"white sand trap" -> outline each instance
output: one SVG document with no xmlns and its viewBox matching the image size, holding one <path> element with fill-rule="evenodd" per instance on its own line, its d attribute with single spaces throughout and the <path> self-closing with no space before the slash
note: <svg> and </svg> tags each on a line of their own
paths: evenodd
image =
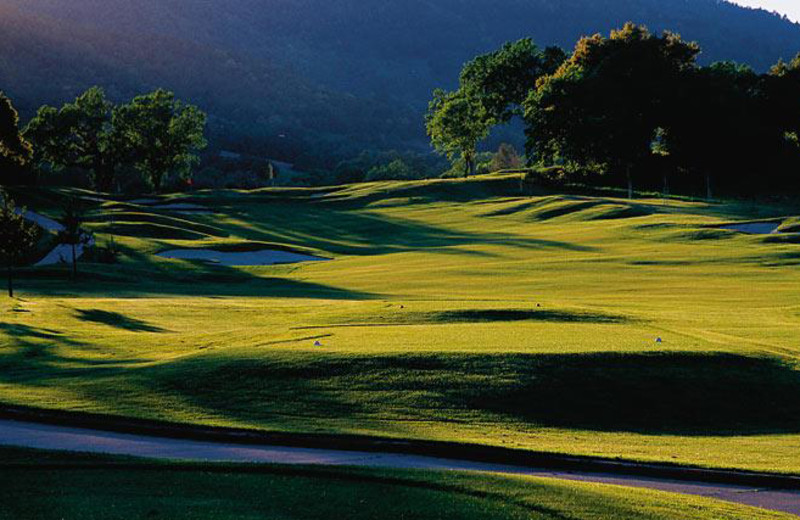
<svg viewBox="0 0 800 520">
<path fill-rule="evenodd" d="M 72 259 L 72 252 L 71 245 L 63 244 L 59 244 L 42 259 L 34 265 L 39 266 L 44 266 L 55 265 L 65 263 L 71 263 Z M 64 230 L 64 226 L 60 223 L 52 219 L 31 211 L 26 211 L 22 216 L 27 220 L 34 223 L 48 231 L 57 233 Z M 76 258 L 80 258 L 83 254 L 86 247 L 90 247 L 95 244 L 93 240 L 87 245 L 80 244 L 76 246 Z"/>
<path fill-rule="evenodd" d="M 276 250 L 264 250 L 248 252 L 224 252 L 206 249 L 178 249 L 159 253 L 158 256 L 165 258 L 187 260 L 199 260 L 204 262 L 236 267 L 257 266 L 264 266 L 305 262 L 328 261 L 329 259 L 315 256 Z"/>
<path fill-rule="evenodd" d="M 29 221 L 34 223 L 48 231 L 55 232 L 59 232 L 64 230 L 64 226 L 60 222 L 36 213 L 27 210 L 23 215 L 24 218 Z M 18 210 L 18 214 L 22 212 Z"/>
<path fill-rule="evenodd" d="M 39 266 L 46 266 L 64 264 L 71 264 L 72 260 L 72 246 L 65 244 L 59 244 L 52 250 L 41 260 L 34 265 Z M 88 244 L 84 245 L 82 244 L 76 245 L 76 258 L 80 258 L 83 254 L 86 247 L 90 247 L 94 245 L 94 241 L 92 241 Z"/>
<path fill-rule="evenodd" d="M 759 222 L 757 223 L 746 223 L 725 225 L 720 227 L 721 229 L 725 229 L 747 234 L 764 235 L 773 234 L 777 232 L 780 225 L 780 223 L 774 222 Z"/>
</svg>

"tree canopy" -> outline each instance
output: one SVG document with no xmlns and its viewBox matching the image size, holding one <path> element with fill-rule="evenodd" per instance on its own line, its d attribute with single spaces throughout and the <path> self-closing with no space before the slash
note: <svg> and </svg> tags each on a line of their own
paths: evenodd
<svg viewBox="0 0 800 520">
<path fill-rule="evenodd" d="M 177 101 L 173 93 L 161 90 L 135 98 L 129 103 L 116 106 L 108 101 L 102 88 L 92 87 L 74 101 L 58 109 L 44 105 L 29 123 L 24 134 L 34 145 L 36 163 L 40 167 L 56 172 L 69 168 L 78 168 L 88 172 L 93 185 L 97 190 L 109 192 L 114 190 L 118 172 L 126 165 L 139 172 L 152 189 L 161 190 L 168 176 L 187 177 L 192 167 L 198 160 L 196 153 L 205 147 L 204 133 L 206 116 L 199 108 Z"/>
<path fill-rule="evenodd" d="M 10 195 L 0 188 L 0 257 L 6 268 L 8 293 L 9 297 L 14 297 L 13 274 L 14 268 L 35 246 L 41 234 L 41 229 L 24 218 L 24 210 L 18 209 Z"/>
<path fill-rule="evenodd" d="M 10 99 L 0 92 L 0 184 L 10 184 L 20 182 L 25 169 L 32 157 L 32 146 L 21 134 L 19 128 L 19 117 Z"/>
<path fill-rule="evenodd" d="M 699 48 L 696 44 L 684 42 L 675 34 L 667 32 L 660 36 L 654 36 L 646 28 L 629 23 L 606 38 L 599 35 L 580 39 L 571 57 L 553 74 L 543 79 L 526 101 L 526 117 L 528 124 L 528 151 L 545 162 L 563 161 L 597 165 L 604 169 L 626 171 L 631 189 L 630 171 L 645 162 L 652 153 L 651 145 L 657 130 L 666 126 L 675 108 L 684 73 L 695 69 Z"/>
<path fill-rule="evenodd" d="M 183 178 L 188 178 L 192 168 L 199 160 L 197 153 L 206 147 L 207 143 L 204 137 L 206 115 L 196 107 L 177 100 L 172 92 L 158 90 L 152 93 L 134 98 L 132 102 L 114 109 L 113 126 L 122 138 L 132 165 L 143 175 L 153 189 L 161 190 L 168 176 L 173 175 Z"/>
<path fill-rule="evenodd" d="M 522 106 L 531 88 L 539 78 L 554 71 L 565 58 L 565 54 L 558 48 L 539 49 L 529 38 L 505 45 L 497 51 L 479 56 L 465 65 L 461 73 L 459 89 L 453 92 L 435 90 L 426 119 L 428 134 L 435 149 L 452 160 L 464 159 L 467 175 L 474 173 L 477 146 L 489 133 L 494 126 L 507 122 L 516 115 L 522 115 Z"/>
</svg>

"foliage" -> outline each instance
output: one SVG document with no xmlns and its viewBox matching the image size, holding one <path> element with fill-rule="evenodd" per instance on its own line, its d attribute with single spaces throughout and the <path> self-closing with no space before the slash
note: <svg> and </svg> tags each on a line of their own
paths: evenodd
<svg viewBox="0 0 800 520">
<path fill-rule="evenodd" d="M 18 113 L 13 106 L 10 99 L 0 92 L 0 184 L 10 184 L 19 183 L 23 180 L 24 169 L 32 158 L 32 148 L 29 142 L 20 134 Z"/>
<path fill-rule="evenodd" d="M 42 106 L 25 130 L 25 135 L 34 145 L 36 161 L 39 167 L 59 171 L 68 168 L 78 168 L 89 171 L 93 186 L 100 191 L 110 192 L 115 190 L 118 173 L 130 166 L 140 173 L 153 189 L 160 190 L 170 174 L 187 178 L 198 159 L 196 153 L 205 147 L 204 131 L 206 116 L 198 108 L 178 102 L 172 93 L 161 90 L 135 98 L 131 103 L 115 106 L 109 101 L 100 87 L 92 87 L 71 103 L 66 104 L 60 109 L 48 106 Z"/>
<path fill-rule="evenodd" d="M 588 31 L 608 31 L 626 20 L 635 20 L 656 30 L 671 29 L 703 44 L 703 63 L 729 58 L 764 71 L 781 56 L 789 60 L 800 47 L 800 28 L 781 17 L 715 0 L 572 0 L 568 2 L 510 0 L 498 9 L 495 0 L 405 2 L 378 0 L 303 1 L 266 9 L 263 0 L 194 0 L 190 2 L 155 0 L 69 0 L 4 0 L 5 9 L 0 20 L 0 46 L 6 50 L 2 67 L 3 88 L 12 96 L 25 118 L 32 117 L 40 104 L 62 103 L 94 84 L 102 85 L 113 99 L 126 99 L 162 84 L 211 113 L 208 136 L 222 148 L 240 145 L 247 153 L 297 164 L 299 157 L 312 149 L 323 162 L 307 167 L 333 169 L 338 162 L 356 157 L 363 150 L 417 150 L 426 141 L 421 122 L 432 90 L 438 86 L 450 87 L 464 61 L 522 35 L 534 35 L 540 44 L 568 47 Z"/>
<path fill-rule="evenodd" d="M 675 98 L 685 73 L 696 68 L 695 60 L 699 50 L 698 45 L 683 42 L 678 35 L 666 32 L 660 37 L 652 35 L 646 28 L 629 23 L 606 39 L 598 35 L 581 39 L 569 60 L 554 74 L 545 78 L 530 96 L 526 104 L 526 117 L 528 124 L 528 149 L 540 160 L 551 164 L 559 160 L 604 164 L 608 170 L 621 171 L 640 167 L 652 154 L 652 140 L 657 129 L 664 126 L 677 105 Z"/>
<path fill-rule="evenodd" d="M 33 142 L 39 167 L 49 167 L 57 171 L 67 168 L 79 168 L 89 171 L 93 186 L 100 191 L 113 192 L 116 172 L 124 159 L 124 145 L 121 141 L 121 137 L 112 124 L 112 103 L 106 99 L 104 91 L 98 87 L 92 87 L 82 94 L 72 103 L 65 104 L 60 110 L 49 106 L 42 106 L 34 117 L 29 123 L 25 131 L 25 136 Z"/>
<path fill-rule="evenodd" d="M 159 191 L 171 174 L 188 180 L 192 168 L 199 160 L 197 153 L 208 145 L 203 135 L 207 116 L 195 106 L 185 104 L 175 99 L 174 93 L 163 90 L 158 90 L 150 94 L 135 97 L 131 103 L 119 107 L 114 111 L 113 120 L 114 129 L 124 140 L 127 154 L 133 165 L 147 180 L 154 190 Z"/>
<path fill-rule="evenodd" d="M 459 158 L 463 159 L 465 163 L 465 175 L 474 174 L 476 168 L 475 159 L 478 143 L 487 136 L 492 124 L 484 106 L 477 100 L 462 92 L 449 93 L 438 89 L 434 93 L 426 119 L 426 126 L 431 142 L 435 149 L 453 161 Z"/>
<path fill-rule="evenodd" d="M 504 143 L 499 147 L 497 152 L 493 156 L 489 167 L 489 171 L 518 170 L 524 166 L 524 161 L 512 144 Z"/>
<path fill-rule="evenodd" d="M 86 214 L 79 199 L 71 196 L 68 200 L 64 208 L 60 221 L 63 227 L 58 236 L 58 242 L 71 246 L 72 258 L 72 272 L 73 278 L 77 276 L 77 257 L 76 250 L 78 245 L 89 245 L 93 240 L 91 233 L 84 229 L 84 225 L 86 221 Z"/>
<path fill-rule="evenodd" d="M 0 258 L 5 265 L 7 271 L 8 293 L 9 297 L 14 297 L 13 280 L 13 268 L 27 255 L 33 250 L 41 234 L 40 228 L 24 218 L 25 209 L 17 209 L 15 202 L 7 192 L 0 190 L 0 238 Z"/>
<path fill-rule="evenodd" d="M 435 91 L 426 118 L 428 134 L 435 149 L 449 158 L 453 162 L 457 159 L 464 160 L 466 176 L 477 171 L 476 157 L 478 143 L 488 136 L 491 129 L 500 124 L 509 122 L 514 115 L 521 115 L 521 105 L 539 78 L 554 71 L 565 58 L 563 51 L 555 47 L 540 51 L 531 39 L 525 39 L 507 44 L 497 51 L 479 56 L 465 65 L 461 73 L 459 89 L 455 92 Z"/>
<path fill-rule="evenodd" d="M 413 169 L 405 162 L 401 159 L 396 159 L 389 163 L 373 167 L 367 174 L 366 179 L 369 182 L 387 180 L 409 180 L 417 178 Z"/>
</svg>

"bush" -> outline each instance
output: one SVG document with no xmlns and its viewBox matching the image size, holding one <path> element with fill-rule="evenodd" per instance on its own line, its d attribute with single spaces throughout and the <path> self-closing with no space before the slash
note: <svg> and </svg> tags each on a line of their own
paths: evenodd
<svg viewBox="0 0 800 520">
<path fill-rule="evenodd" d="M 536 188 L 548 188 L 561 187 L 567 182 L 568 178 L 567 172 L 565 168 L 561 166 L 551 166 L 553 167 L 535 168 L 528 169 L 522 173 L 521 180 L 521 187 L 522 191 L 530 193 Z"/>
<path fill-rule="evenodd" d="M 366 176 L 366 180 L 370 182 L 374 181 L 391 180 L 409 180 L 417 178 L 413 169 L 401 159 L 396 159 L 388 164 L 376 166 L 370 169 Z"/>
</svg>

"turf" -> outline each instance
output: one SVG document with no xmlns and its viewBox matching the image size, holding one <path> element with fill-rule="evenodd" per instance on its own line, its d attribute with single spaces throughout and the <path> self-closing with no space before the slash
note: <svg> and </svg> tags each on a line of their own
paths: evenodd
<svg viewBox="0 0 800 520">
<path fill-rule="evenodd" d="M 622 199 L 576 195 L 521 196 L 518 178 L 493 174 L 468 180 L 375 183 L 316 190 L 218 191 L 176 195 L 172 199 L 214 208 L 215 214 L 176 214 L 130 203 L 124 206 L 126 225 L 108 228 L 120 204 L 92 202 L 92 224 L 101 246 L 113 238 L 123 253 L 118 265 L 83 264 L 79 280 L 70 283 L 65 268 L 31 269 L 19 281 L 22 299 L 0 303 L 0 401 L 9 404 L 258 429 L 445 440 L 545 451 L 697 465 L 800 473 L 800 353 L 796 333 L 800 310 L 800 244 L 714 228 L 724 222 L 784 217 L 800 214 L 798 207 L 736 202 L 713 204 L 674 199 Z M 250 250 L 264 245 L 334 258 L 333 262 L 252 268 L 237 268 L 158 258 L 156 252 L 181 247 Z M 46 191 L 20 194 L 29 207 L 52 214 L 64 192 Z"/>
<path fill-rule="evenodd" d="M 526 519 L 530 520 L 583 519 L 667 520 L 691 518 L 695 520 L 787 519 L 791 516 L 705 499 L 617 487 L 537 478 L 458 473 L 441 473 L 416 471 L 201 464 L 152 463 L 130 459 L 64 454 L 0 448 L 0 504 L 0 519 L 109 519 L 113 518 L 228 519 L 278 518 L 287 520 L 336 518 L 361 519 Z"/>
</svg>

